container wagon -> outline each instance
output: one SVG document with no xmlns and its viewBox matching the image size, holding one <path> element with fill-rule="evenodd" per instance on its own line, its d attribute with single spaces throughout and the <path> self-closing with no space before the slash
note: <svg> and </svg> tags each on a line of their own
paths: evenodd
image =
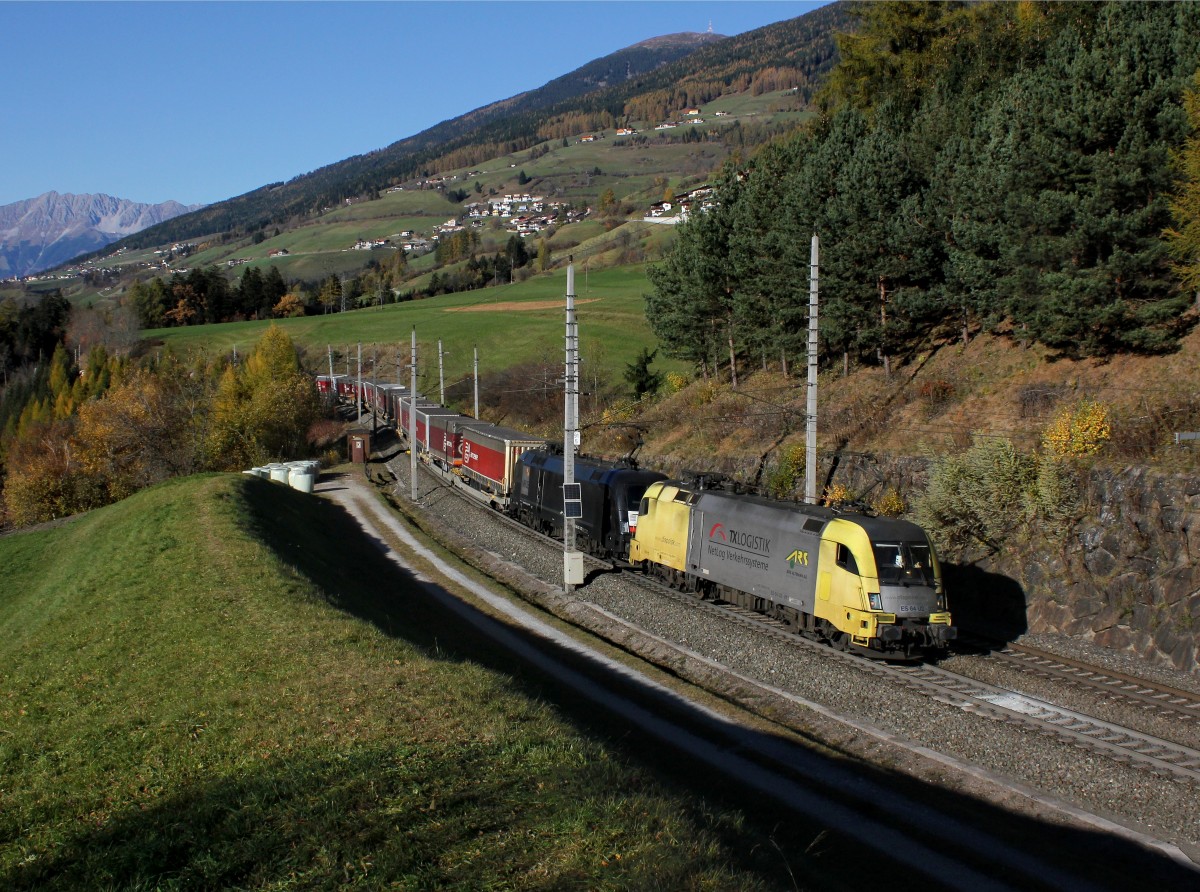
<svg viewBox="0 0 1200 892">
<path fill-rule="evenodd" d="M 494 506 L 503 509 L 508 507 L 515 465 L 525 450 L 543 448 L 547 442 L 523 432 L 472 419 L 468 419 L 459 426 L 462 459 L 460 473 L 469 486 L 486 494 Z"/>
</svg>

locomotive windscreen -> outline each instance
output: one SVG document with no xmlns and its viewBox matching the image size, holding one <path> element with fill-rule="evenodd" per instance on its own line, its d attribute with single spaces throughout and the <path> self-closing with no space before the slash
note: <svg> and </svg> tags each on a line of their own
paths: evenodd
<svg viewBox="0 0 1200 892">
<path fill-rule="evenodd" d="M 934 586 L 934 578 L 931 551 L 927 543 L 875 543 L 873 547 L 881 585 L 911 585 Z"/>
<path fill-rule="evenodd" d="M 625 487 L 625 505 L 634 507 L 638 506 L 646 489 L 649 484 L 642 484 L 630 484 Z"/>
</svg>

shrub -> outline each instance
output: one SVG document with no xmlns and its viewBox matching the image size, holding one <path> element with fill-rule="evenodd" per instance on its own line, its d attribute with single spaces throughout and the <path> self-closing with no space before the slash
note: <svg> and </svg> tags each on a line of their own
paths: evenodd
<svg viewBox="0 0 1200 892">
<path fill-rule="evenodd" d="M 1107 406 L 1085 398 L 1074 406 L 1062 409 L 1044 432 L 1042 444 L 1044 452 L 1052 456 L 1071 457 L 1087 457 L 1097 455 L 1112 436 L 1112 429 Z"/>
<path fill-rule="evenodd" d="M 785 497 L 793 492 L 798 482 L 803 477 L 805 466 L 805 447 L 801 445 L 793 445 L 785 450 L 776 469 L 767 481 L 767 489 L 770 494 L 777 497 Z"/>
<path fill-rule="evenodd" d="M 675 372 L 668 372 L 665 377 L 665 391 L 668 395 L 677 393 L 687 386 L 688 381 L 685 375 Z"/>
<path fill-rule="evenodd" d="M 871 503 L 871 508 L 876 514 L 886 517 L 898 517 L 904 514 L 907 509 L 906 501 L 895 488 L 889 488 Z"/>
<path fill-rule="evenodd" d="M 940 378 L 922 382 L 918 389 L 918 394 L 921 399 L 932 407 L 939 407 L 948 402 L 955 395 L 955 388 L 953 384 Z"/>
<path fill-rule="evenodd" d="M 1008 535 L 1025 521 L 1037 472 L 1036 460 L 1021 453 L 1007 440 L 987 439 L 977 444 L 963 454 L 945 457 L 935 463 L 928 488 L 916 504 L 916 517 L 942 549 L 958 549 L 981 545 L 993 552 L 998 550 Z"/>
<path fill-rule="evenodd" d="M 636 400 L 628 400 L 605 407 L 601 415 L 601 423 L 608 424 L 632 420 L 636 416 L 640 401 Z"/>
<path fill-rule="evenodd" d="M 1076 473 L 1069 463 L 1058 457 L 1043 455 L 1039 461 L 1032 499 L 1032 507 L 1037 516 L 1042 520 L 1043 528 L 1051 532 L 1063 532 L 1072 520 L 1078 516 L 1080 505 L 1079 483 Z"/>
<path fill-rule="evenodd" d="M 719 386 L 715 381 L 709 380 L 704 380 L 698 384 L 694 391 L 695 397 L 695 401 L 697 405 L 706 405 L 712 403 L 719 392 Z"/>
<path fill-rule="evenodd" d="M 842 507 L 855 499 L 849 488 L 842 484 L 835 483 L 827 487 L 824 492 L 821 501 L 825 506 L 833 508 Z"/>
<path fill-rule="evenodd" d="M 1032 533 L 1043 537 L 1064 535 L 1080 512 L 1079 480 L 1072 463 L 1059 456 L 1045 454 L 1038 458 L 1022 453 L 1008 441 L 991 439 L 980 442 L 964 453 L 936 461 L 931 470 L 929 486 L 915 504 L 915 519 L 926 528 L 940 549 L 961 551 L 981 546 L 992 552 L 998 551 L 1006 539 L 1019 534 Z"/>
</svg>

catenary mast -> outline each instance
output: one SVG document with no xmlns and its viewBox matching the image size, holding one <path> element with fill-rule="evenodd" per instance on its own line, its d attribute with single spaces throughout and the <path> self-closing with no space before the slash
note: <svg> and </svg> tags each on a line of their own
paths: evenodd
<svg viewBox="0 0 1200 892">
<path fill-rule="evenodd" d="M 818 373 L 818 301 L 819 245 L 818 235 L 814 233 L 811 242 L 810 269 L 809 322 L 807 353 L 806 455 L 805 468 L 805 503 L 816 504 L 817 500 L 816 482 L 817 466 L 817 395 Z"/>
<path fill-rule="evenodd" d="M 567 270 L 565 349 L 564 456 L 564 481 L 563 488 L 564 510 L 564 591 L 569 592 L 583 581 L 583 566 L 582 555 L 576 548 L 576 518 L 582 517 L 580 489 L 574 478 L 574 458 L 579 439 L 578 422 L 578 336 L 575 316 L 574 267 L 571 261 Z"/>
</svg>

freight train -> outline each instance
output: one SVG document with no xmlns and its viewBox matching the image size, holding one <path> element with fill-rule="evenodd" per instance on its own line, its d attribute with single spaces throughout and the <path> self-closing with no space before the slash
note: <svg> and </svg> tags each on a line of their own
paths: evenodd
<svg viewBox="0 0 1200 892">
<path fill-rule="evenodd" d="M 576 521 L 580 548 L 601 558 L 622 561 L 675 588 L 708 599 L 721 599 L 774 617 L 802 635 L 869 657 L 912 659 L 944 652 L 955 637 L 935 550 L 924 531 L 911 522 L 737 493 L 710 479 L 670 480 L 663 474 L 638 468 L 631 462 L 578 457 L 574 463 L 574 478 L 581 488 L 583 516 Z M 559 537 L 564 526 L 563 449 L 540 438 L 465 416 L 415 394 L 415 441 L 418 457 L 447 473 L 489 504 L 534 529 Z M 361 402 L 392 423 L 407 440 L 413 397 L 405 387 L 366 380 L 359 384 L 344 376 L 319 376 L 318 390 Z"/>
</svg>

